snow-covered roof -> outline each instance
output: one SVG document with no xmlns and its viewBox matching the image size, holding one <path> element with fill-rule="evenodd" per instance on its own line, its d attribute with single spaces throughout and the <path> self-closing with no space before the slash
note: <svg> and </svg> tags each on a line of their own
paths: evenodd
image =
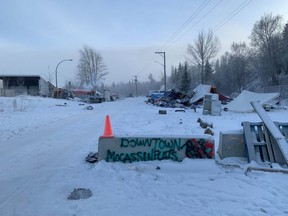
<svg viewBox="0 0 288 216">
<path fill-rule="evenodd" d="M 239 95 L 231 102 L 224 107 L 228 109 L 228 111 L 241 112 L 254 112 L 252 111 L 254 110 L 250 102 L 255 101 L 259 101 L 261 105 L 262 104 L 268 103 L 270 101 L 279 97 L 279 93 L 257 93 L 245 90 L 243 90 L 240 95 Z"/>
<path fill-rule="evenodd" d="M 205 94 L 210 93 L 211 87 L 211 85 L 205 85 L 201 84 L 199 85 L 193 90 L 194 94 L 192 98 L 191 99 L 191 103 L 193 103 L 204 97 Z"/>
</svg>

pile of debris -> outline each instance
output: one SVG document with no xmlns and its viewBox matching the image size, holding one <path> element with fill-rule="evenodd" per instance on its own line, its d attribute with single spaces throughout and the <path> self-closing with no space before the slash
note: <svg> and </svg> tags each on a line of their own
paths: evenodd
<svg viewBox="0 0 288 216">
<path fill-rule="evenodd" d="M 73 92 L 67 89 L 57 88 L 55 88 L 53 92 L 53 98 L 62 99 L 73 99 L 75 96 Z"/>
<path fill-rule="evenodd" d="M 148 99 L 147 103 L 151 103 L 155 105 L 163 107 L 176 108 L 191 108 L 195 110 L 198 106 L 203 104 L 205 95 L 209 94 L 212 95 L 216 94 L 218 95 L 217 99 L 221 101 L 221 104 L 225 104 L 230 102 L 231 100 L 230 98 L 223 95 L 218 92 L 215 86 L 207 85 L 203 85 L 201 84 L 192 90 L 190 90 L 186 93 L 181 92 L 173 89 L 164 93 L 164 91 L 153 91 L 148 97 L 147 95 Z"/>
<path fill-rule="evenodd" d="M 192 97 L 193 97 L 193 93 L 191 94 L 186 94 L 182 92 L 172 89 L 172 90 L 164 92 L 157 92 L 153 93 L 149 96 L 147 96 L 148 98 L 147 103 L 150 103 L 154 105 L 162 107 L 177 108 L 191 108 L 195 109 L 196 105 L 197 104 L 193 103 L 190 102 Z"/>
</svg>

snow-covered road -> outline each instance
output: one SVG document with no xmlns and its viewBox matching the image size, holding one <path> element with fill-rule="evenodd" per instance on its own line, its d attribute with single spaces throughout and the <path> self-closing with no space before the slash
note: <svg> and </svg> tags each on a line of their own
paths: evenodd
<svg viewBox="0 0 288 216">
<path fill-rule="evenodd" d="M 50 190 L 47 184 L 45 189 L 45 184 L 49 182 L 45 178 L 51 178 L 57 172 L 61 173 L 62 169 L 67 169 L 75 163 L 75 158 L 88 143 L 97 143 L 97 134 L 95 137 L 95 131 L 97 128 L 96 119 L 100 120 L 100 116 L 97 116 L 95 111 L 83 112 L 67 118 L 44 125 L 29 131 L 19 136 L 15 136 L 7 141 L 1 151 L 0 163 L 2 168 L 0 169 L 1 180 L 0 208 L 11 206 L 10 209 L 15 209 L 15 199 L 20 206 L 29 201 L 29 197 L 25 197 L 26 194 L 32 193 L 46 193 Z M 34 188 L 41 188 L 43 186 L 43 191 L 35 191 Z M 19 211 L 18 206 L 14 211 Z M 36 196 L 41 196 L 41 194 L 35 194 Z M 88 152 L 83 152 L 83 156 Z"/>
<path fill-rule="evenodd" d="M 108 114 L 117 118 L 120 109 L 122 115 L 130 112 L 136 108 L 123 103 L 117 103 L 117 109 L 107 104 L 95 105 L 93 110 L 89 110 L 79 109 L 79 112 L 64 118 L 53 121 L 50 123 L 35 127 L 18 136 L 15 136 L 2 143 L 0 151 L 1 156 L 0 160 L 1 168 L 0 172 L 1 178 L 0 209 L 14 209 L 15 200 L 20 205 L 26 205 L 30 198 L 24 196 L 33 192 L 41 194 L 33 194 L 37 197 L 49 191 L 49 185 L 44 186 L 48 183 L 47 179 L 51 178 L 56 175 L 61 175 L 61 172 L 66 173 L 66 169 L 73 169 L 75 163 L 84 163 L 85 156 L 91 151 L 97 152 L 98 137 L 103 133 L 104 118 Z M 43 186 L 43 191 L 35 191 L 35 188 L 41 188 Z M 69 107 L 62 107 L 65 109 L 69 109 Z M 18 208 L 14 210 L 17 212 Z"/>
</svg>

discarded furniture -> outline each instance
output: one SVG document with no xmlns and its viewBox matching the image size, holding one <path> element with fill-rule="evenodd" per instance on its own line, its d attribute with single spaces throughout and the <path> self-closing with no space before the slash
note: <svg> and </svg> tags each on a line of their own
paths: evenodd
<svg viewBox="0 0 288 216">
<path fill-rule="evenodd" d="M 203 115 L 212 115 L 216 116 L 217 115 L 221 115 L 221 101 L 219 99 L 219 95 L 217 94 L 207 94 L 204 96 L 203 107 Z"/>
</svg>

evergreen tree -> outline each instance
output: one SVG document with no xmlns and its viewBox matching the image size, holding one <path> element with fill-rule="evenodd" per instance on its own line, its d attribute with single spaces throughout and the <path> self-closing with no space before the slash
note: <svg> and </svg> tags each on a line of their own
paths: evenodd
<svg viewBox="0 0 288 216">
<path fill-rule="evenodd" d="M 183 67 L 181 63 L 179 63 L 178 68 L 174 68 L 174 70 L 172 70 L 171 77 L 171 83 L 172 83 L 174 88 L 176 89 L 180 89 L 181 81 L 181 79 L 183 71 Z"/>
<path fill-rule="evenodd" d="M 180 91 L 185 92 L 185 93 L 190 89 L 191 83 L 191 76 L 188 71 L 188 64 L 189 63 L 185 62 L 181 78 Z"/>
<path fill-rule="evenodd" d="M 228 95 L 233 92 L 233 84 L 231 75 L 230 71 L 229 58 L 230 54 L 227 52 L 225 52 L 225 54 L 221 56 L 219 60 L 216 63 L 215 70 L 215 74 L 213 74 L 213 81 L 214 83 L 217 87 L 217 89 L 224 93 Z"/>
<path fill-rule="evenodd" d="M 205 80 L 204 84 L 209 84 L 211 82 L 212 76 L 214 71 L 211 65 L 208 60 L 207 60 L 205 64 L 204 70 L 204 74 Z"/>
<path fill-rule="evenodd" d="M 249 48 L 247 47 L 245 42 L 241 43 L 242 42 L 238 43 L 233 43 L 231 46 L 231 52 L 229 56 L 229 63 L 231 71 L 231 76 L 235 89 L 233 90 L 240 92 L 241 92 L 250 81 L 251 77 L 251 64 L 252 62 L 250 56 L 251 56 L 251 52 Z"/>
</svg>

